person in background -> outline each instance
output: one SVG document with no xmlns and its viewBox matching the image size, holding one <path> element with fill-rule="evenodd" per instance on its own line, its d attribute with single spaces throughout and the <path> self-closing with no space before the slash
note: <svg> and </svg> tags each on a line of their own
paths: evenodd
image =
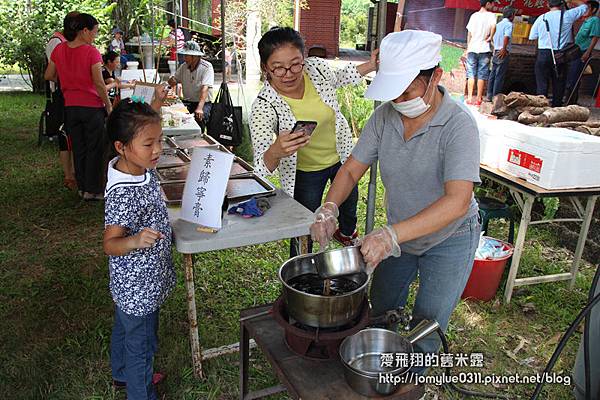
<svg viewBox="0 0 600 400">
<path fill-rule="evenodd" d="M 178 52 L 183 49 L 186 42 L 184 32 L 178 27 L 176 27 L 176 23 L 175 19 L 170 19 L 167 23 L 171 30 L 168 37 L 162 40 L 164 46 L 170 46 L 170 60 L 177 60 L 179 65 L 184 62 L 184 56 Z"/>
<path fill-rule="evenodd" d="M 98 33 L 98 21 L 91 14 L 81 13 L 69 24 L 69 31 L 65 30 L 65 36 L 68 41 L 58 45 L 52 53 L 45 75 L 46 80 L 60 81 L 65 101 L 66 130 L 72 138 L 75 173 L 80 196 L 86 201 L 103 199 L 104 183 L 103 137 L 105 117 L 113 110 L 102 75 L 102 58 L 98 50 L 92 45 Z"/>
<path fill-rule="evenodd" d="M 538 51 L 535 64 L 536 90 L 538 95 L 548 96 L 548 81 L 551 80 L 553 92 L 552 99 L 552 107 L 562 106 L 565 87 L 567 64 L 563 63 L 555 66 L 552 50 L 556 51 L 563 48 L 573 41 L 572 36 L 572 28 L 575 21 L 583 16 L 587 12 L 588 8 L 581 0 L 572 0 L 570 3 L 578 6 L 564 11 L 562 18 L 562 30 L 560 24 L 562 9 L 564 2 L 563 0 L 549 0 L 548 3 L 550 10 L 536 19 L 531 29 L 529 37 L 530 40 L 537 40 Z M 562 34 L 559 40 L 559 30 Z"/>
<path fill-rule="evenodd" d="M 203 130 L 207 124 L 211 109 L 212 89 L 214 85 L 214 70 L 212 64 L 201 58 L 204 54 L 201 50 L 199 44 L 194 41 L 188 41 L 183 48 L 177 53 L 184 57 L 185 63 L 179 66 L 175 74 L 169 78 L 168 82 L 171 87 L 176 88 L 177 84 L 181 84 L 183 93 L 184 103 L 190 113 L 193 113 L 197 122 Z"/>
<path fill-rule="evenodd" d="M 372 315 L 376 317 L 406 305 L 411 283 L 418 278 L 419 283 L 413 310 L 412 328 L 423 319 L 436 320 L 444 331 L 465 287 L 471 271 L 480 235 L 478 207 L 473 195 L 474 184 L 479 184 L 479 132 L 471 113 L 463 104 L 452 99 L 449 92 L 439 84 L 443 72 L 438 66 L 441 59 L 442 36 L 430 32 L 406 30 L 387 34 L 380 46 L 380 64 L 377 74 L 365 93 L 365 98 L 383 101 L 367 122 L 349 158 L 340 169 L 327 194 L 324 205 L 315 214 L 315 221 L 310 229 L 312 238 L 325 246 L 331 238 L 337 224 L 336 211 L 371 165 L 378 160 L 386 197 L 387 225 L 374 230 L 363 238 L 360 250 L 369 269 L 374 267 L 371 290 Z M 415 342 L 415 351 L 426 354 L 438 352 L 440 340 L 435 334 Z M 425 370 L 421 368 L 412 371 L 423 374 Z"/>
<path fill-rule="evenodd" d="M 227 82 L 234 82 L 232 79 L 232 59 L 233 61 L 232 53 L 228 45 L 225 49 L 225 78 Z"/>
<path fill-rule="evenodd" d="M 108 51 L 103 57 L 102 77 L 106 85 L 109 97 L 113 103 L 118 94 L 118 90 L 120 89 L 120 81 L 116 76 L 115 72 L 120 66 L 120 59 L 119 54 L 113 51 Z"/>
<path fill-rule="evenodd" d="M 111 51 L 117 53 L 120 57 L 120 64 L 119 69 L 122 65 L 126 67 L 128 61 L 132 61 L 133 57 L 127 53 L 125 49 L 125 45 L 123 39 L 123 32 L 120 28 L 116 27 L 112 31 L 113 38 L 110 43 L 108 49 L 109 53 Z"/>
<path fill-rule="evenodd" d="M 109 161 L 105 208 L 105 228 L 103 236 L 103 250 L 109 257 L 110 290 L 115 306 L 115 314 L 110 346 L 110 359 L 114 389 L 126 389 L 128 399 L 143 400 L 157 400 L 155 385 L 164 378 L 163 374 L 153 372 L 153 363 L 158 344 L 158 327 L 160 307 L 175 286 L 176 276 L 171 255 L 172 232 L 165 203 L 161 196 L 157 175 L 155 170 L 162 148 L 162 131 L 159 114 L 148 104 L 125 99 L 117 105 L 107 121 L 108 136 L 118 156 Z"/>
<path fill-rule="evenodd" d="M 496 95 L 501 92 L 504 84 L 504 79 L 509 63 L 509 55 L 511 48 L 511 44 L 513 28 L 513 21 L 517 10 L 510 6 L 506 6 L 503 10 L 503 18 L 496 26 L 495 33 L 493 37 L 493 42 L 494 50 L 492 60 L 492 68 L 488 82 L 487 93 L 487 97 L 490 101 Z"/>
<path fill-rule="evenodd" d="M 253 103 L 250 115 L 250 130 L 254 151 L 254 160 L 256 172 L 265 177 L 273 174 L 278 169 L 283 191 L 313 212 L 321 205 L 323 192 L 328 182 L 332 181 L 350 154 L 353 144 L 352 133 L 346 120 L 340 110 L 336 95 L 336 89 L 346 85 L 355 85 L 362 82 L 362 77 L 376 69 L 376 52 L 372 53 L 370 61 L 357 65 L 350 64 L 341 70 L 332 69 L 326 61 L 315 57 L 304 58 L 304 41 L 298 32 L 291 28 L 275 27 L 263 35 L 258 44 L 262 70 L 266 77 L 264 85 Z M 346 201 L 340 204 L 340 229 L 335 232 L 335 238 L 344 245 L 352 245 L 358 236 L 356 211 L 358 196 L 358 187 L 353 187 Z M 291 132 L 296 120 L 310 120 L 318 122 L 316 128 L 310 136 L 300 132 Z M 290 252 L 292 256 L 298 254 L 297 241 L 293 240 Z"/>
<path fill-rule="evenodd" d="M 496 18 L 495 14 L 489 11 L 493 2 L 492 0 L 480 0 L 480 10 L 471 15 L 466 28 L 468 32 L 467 39 L 467 73 L 468 95 L 466 102 L 468 104 L 480 105 L 483 99 L 486 81 L 488 80 L 490 59 L 492 54 L 490 44 L 495 32 L 496 22 Z M 477 82 L 477 95 L 476 99 L 472 98 L 475 86 L 475 82 Z"/>
<path fill-rule="evenodd" d="M 589 59 L 600 37 L 600 19 L 597 15 L 600 3 L 594 0 L 586 1 L 588 10 L 584 16 L 585 20 L 579 30 L 575 38 L 575 43 L 578 47 L 580 51 L 580 56 L 569 63 L 568 70 L 568 74 L 565 93 L 568 97 L 573 90 L 573 96 L 571 96 L 570 103 L 575 104 L 578 98 L 576 85 L 579 77 L 586 63 Z"/>
<path fill-rule="evenodd" d="M 49 118 L 56 118 L 61 122 L 52 125 L 63 124 L 63 130 L 58 132 L 59 159 L 63 172 L 64 177 L 63 182 L 64 187 L 73 190 L 77 190 L 77 183 L 74 170 L 72 148 L 71 140 L 64 128 L 64 98 L 60 86 L 60 82 L 48 81 L 52 102 L 56 104 L 52 111 L 59 115 L 50 115 Z M 67 14 L 63 21 L 63 32 L 55 32 L 49 40 L 46 46 L 45 52 L 47 62 L 49 62 L 52 53 L 57 46 L 67 40 L 64 35 L 65 31 L 69 30 L 72 23 L 72 19 L 78 16 L 79 12 L 74 11 Z"/>
</svg>

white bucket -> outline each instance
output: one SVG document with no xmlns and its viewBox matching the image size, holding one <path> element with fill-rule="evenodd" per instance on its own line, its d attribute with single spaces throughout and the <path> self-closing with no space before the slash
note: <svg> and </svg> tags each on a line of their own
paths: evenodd
<svg viewBox="0 0 600 400">
<path fill-rule="evenodd" d="M 168 64 L 171 76 L 172 75 L 174 75 L 176 71 L 177 67 L 177 61 L 175 60 L 168 60 Z"/>
<path fill-rule="evenodd" d="M 137 70 L 138 68 L 139 62 L 135 61 L 129 61 L 125 64 L 127 64 L 127 69 L 132 70 Z"/>
</svg>

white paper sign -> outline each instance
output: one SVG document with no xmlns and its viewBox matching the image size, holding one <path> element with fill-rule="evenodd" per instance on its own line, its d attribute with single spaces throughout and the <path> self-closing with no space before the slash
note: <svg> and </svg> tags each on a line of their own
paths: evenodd
<svg viewBox="0 0 600 400">
<path fill-rule="evenodd" d="M 218 150 L 204 147 L 198 147 L 193 149 L 191 164 L 184 188 L 180 218 L 190 222 L 217 229 L 221 229 L 221 209 L 234 156 L 233 154 L 222 152 Z"/>
<path fill-rule="evenodd" d="M 133 95 L 142 98 L 146 103 L 151 104 L 155 94 L 156 86 L 151 84 L 146 84 L 137 82 L 135 86 Z"/>
<path fill-rule="evenodd" d="M 120 79 L 126 82 L 130 82 L 134 80 L 144 82 L 144 75 L 147 82 L 153 83 L 156 77 L 157 71 L 156 69 L 147 69 L 143 70 L 139 69 L 125 69 L 121 71 L 121 75 Z M 159 83 L 158 81 L 154 83 Z"/>
</svg>

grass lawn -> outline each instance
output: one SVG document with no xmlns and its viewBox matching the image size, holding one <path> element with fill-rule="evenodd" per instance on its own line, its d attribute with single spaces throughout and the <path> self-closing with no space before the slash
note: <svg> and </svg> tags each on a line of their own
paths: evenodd
<svg viewBox="0 0 600 400">
<path fill-rule="evenodd" d="M 43 97 L 30 94 L 0 94 L 0 293 L 0 391 L 3 399 L 125 399 L 124 393 L 113 393 L 110 383 L 109 347 L 113 310 L 108 284 L 107 258 L 102 254 L 103 205 L 82 203 L 75 194 L 64 189 L 55 144 L 36 146 L 37 122 L 43 103 Z M 569 291 L 566 283 L 550 283 L 520 288 L 509 307 L 499 303 L 461 303 L 453 317 L 448 334 L 452 353 L 482 352 L 484 356 L 483 374 L 531 374 L 542 370 L 553 351 L 559 336 L 584 305 L 594 269 L 584 262 L 575 290 Z M 206 348 L 237 342 L 239 337 L 239 309 L 273 301 L 281 291 L 275 273 L 286 258 L 289 246 L 285 241 L 265 245 L 204 254 L 198 257 L 195 276 L 201 343 Z M 166 372 L 168 378 L 159 388 L 164 399 L 238 399 L 238 354 L 208 360 L 204 366 L 208 378 L 204 381 L 195 380 L 192 373 L 181 256 L 175 255 L 178 277 L 177 287 L 161 310 L 159 351 L 155 363 L 156 369 Z M 543 229 L 530 229 L 521 272 L 530 275 L 567 270 L 572 254 L 556 246 L 556 238 Z M 278 382 L 260 351 L 252 351 L 251 388 L 258 389 Z M 556 373 L 570 375 L 580 334 L 567 347 L 555 368 Z M 501 392 L 514 398 L 532 393 L 532 384 L 476 388 Z M 547 386 L 540 399 L 569 399 L 570 387 Z M 362 181 L 359 209 L 360 227 L 364 226 L 367 181 Z M 429 398 L 457 399 L 461 397 L 433 387 Z M 381 189 L 378 198 L 377 225 L 384 223 Z M 506 238 L 506 226 L 497 224 L 491 234 Z"/>
</svg>

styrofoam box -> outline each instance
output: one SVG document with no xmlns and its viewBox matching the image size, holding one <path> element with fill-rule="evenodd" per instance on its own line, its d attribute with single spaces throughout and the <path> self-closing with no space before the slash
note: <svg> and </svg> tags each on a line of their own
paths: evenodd
<svg viewBox="0 0 600 400">
<path fill-rule="evenodd" d="M 600 186 L 600 138 L 582 133 L 562 128 L 553 128 L 531 127 L 517 123 L 517 128 L 504 131 L 504 143 L 502 153 L 506 156 L 500 161 L 499 169 L 510 174 L 524 179 L 545 189 L 559 189 L 593 187 Z"/>
<path fill-rule="evenodd" d="M 508 120 L 496 120 L 484 118 L 476 118 L 479 130 L 480 146 L 480 163 L 493 168 L 499 168 L 500 163 L 506 156 L 506 149 L 504 145 L 505 141 L 505 133 L 519 129 L 520 123 Z"/>
</svg>

